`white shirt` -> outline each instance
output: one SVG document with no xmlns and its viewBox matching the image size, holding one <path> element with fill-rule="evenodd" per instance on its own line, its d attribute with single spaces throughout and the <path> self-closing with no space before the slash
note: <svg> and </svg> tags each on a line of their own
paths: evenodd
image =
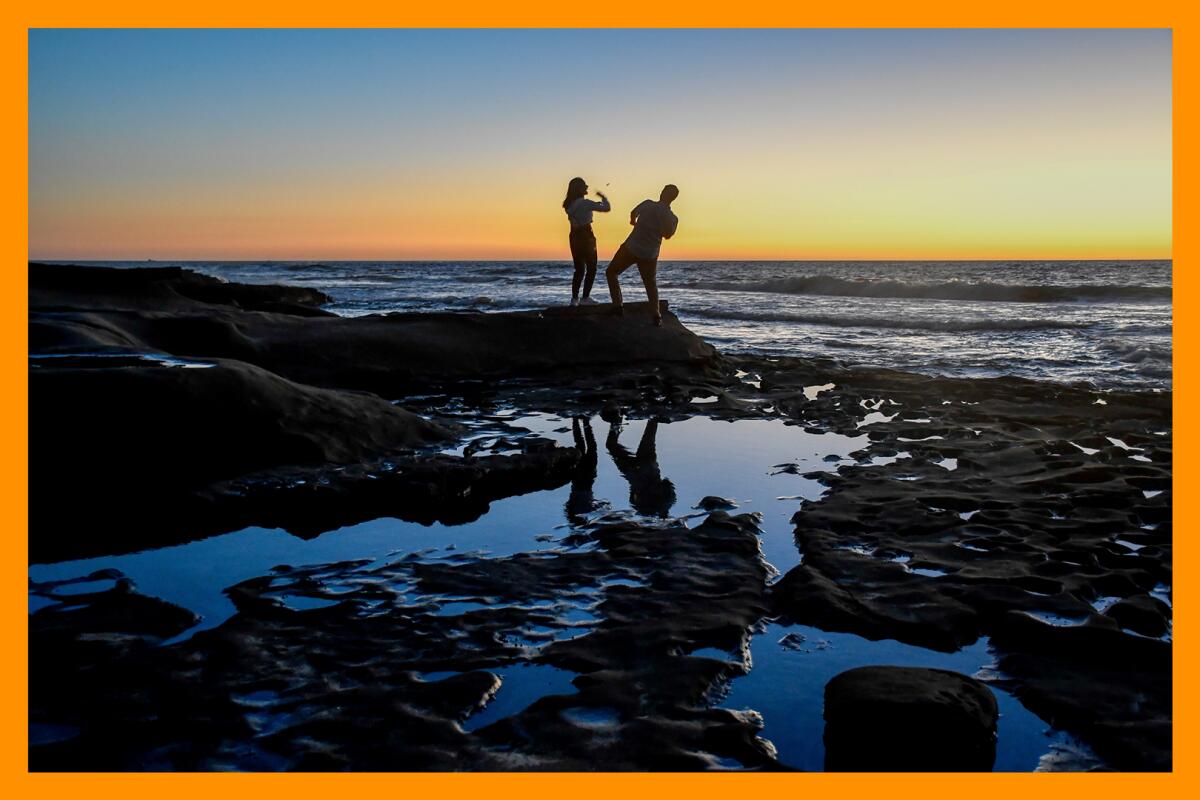
<svg viewBox="0 0 1200 800">
<path fill-rule="evenodd" d="M 591 225 L 594 211 L 609 212 L 611 207 L 606 197 L 599 202 L 590 200 L 585 197 L 579 197 L 565 210 L 572 226 Z"/>
<path fill-rule="evenodd" d="M 662 202 L 647 199 L 635 208 L 636 221 L 633 231 L 623 245 L 634 255 L 640 258 L 658 259 L 662 239 L 673 235 L 677 229 L 678 219 L 668 206 Z"/>
</svg>

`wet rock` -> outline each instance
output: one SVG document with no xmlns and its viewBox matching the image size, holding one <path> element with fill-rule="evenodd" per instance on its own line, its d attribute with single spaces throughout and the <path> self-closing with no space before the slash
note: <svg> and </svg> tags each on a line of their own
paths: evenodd
<svg viewBox="0 0 1200 800">
<path fill-rule="evenodd" d="M 480 518 L 497 499 L 563 486 L 570 480 L 579 460 L 578 450 L 529 441 L 520 453 L 463 458 L 449 455 L 403 455 L 341 469 L 319 469 L 279 473 L 287 479 L 281 483 L 262 480 L 256 476 L 219 484 L 202 494 L 195 511 L 203 518 L 210 518 L 222 525 L 279 527 L 303 538 L 312 538 L 331 530 L 384 516 L 423 523 L 461 524 Z"/>
<path fill-rule="evenodd" d="M 35 665 L 58 664 L 55 679 L 31 685 L 31 715 L 44 732 L 72 731 L 70 738 L 47 736 L 31 750 L 31 769 L 506 770 L 706 770 L 736 765 L 780 770 L 755 714 L 711 707 L 710 691 L 747 669 L 741 662 L 690 655 L 703 647 L 735 651 L 764 612 L 767 569 L 758 547 L 757 518 L 717 512 L 693 529 L 676 522 L 645 526 L 626 521 L 598 525 L 586 534 L 592 546 L 583 550 L 461 560 L 410 557 L 381 567 L 367 561 L 279 568 L 228 590 L 239 613 L 219 627 L 171 646 L 90 653 L 81 671 L 90 638 L 67 625 L 49 645 L 39 643 Z M 521 680 L 514 667 L 574 676 L 558 690 L 536 692 L 526 706 L 477 729 L 471 719 Z"/>
<path fill-rule="evenodd" d="M 998 665 L 1024 706 L 1056 726 L 1075 733 L 1116 769 L 1130 771 L 1162 771 L 1172 769 L 1172 682 L 1171 645 L 1166 642 L 1125 633 L 1104 617 L 1095 616 L 1086 625 L 1052 626 L 1024 613 L 1008 612 L 991 639 L 999 654 Z"/>
<path fill-rule="evenodd" d="M 995 698 L 986 686 L 967 676 L 944 670 L 886 666 L 854 668 L 835 677 L 825 686 L 825 768 L 830 771 L 990 771 L 994 762 L 998 711 Z"/>
<path fill-rule="evenodd" d="M 165 601 L 137 593 L 129 580 L 121 578 L 111 590 L 56 597 L 58 603 L 41 609 L 29 616 L 29 714 L 30 736 L 29 765 L 32 770 L 60 769 L 62 764 L 93 765 L 99 762 L 90 759 L 96 747 L 88 742 L 87 732 L 91 719 L 131 713 L 152 719 L 154 708 L 139 704 L 136 710 L 125 707 L 122 699 L 133 694 L 149 692 L 160 677 L 141 668 L 129 671 L 123 664 L 151 664 L 164 641 L 185 631 L 200 621 L 195 614 Z M 94 574 L 77 580 L 54 582 L 32 586 L 33 593 L 51 597 L 56 586 L 94 580 Z"/>
<path fill-rule="evenodd" d="M 815 360 L 737 357 L 738 368 L 762 374 L 764 393 L 785 414 L 813 428 L 869 437 L 870 444 L 854 452 L 859 464 L 807 475 L 829 488 L 819 499 L 804 503 L 792 518 L 804 562 L 772 587 L 773 612 L 805 624 L 951 651 L 981 635 L 1003 647 L 1001 663 L 1014 691 L 1044 718 L 1078 737 L 1110 763 L 1128 769 L 1164 769 L 1170 766 L 1170 643 L 1147 638 L 1169 631 L 1170 609 L 1147 594 L 1157 586 L 1171 586 L 1171 393 L 1109 392 L 1098 406 L 1094 389 L 1006 378 L 981 380 L 929 377 L 886 370 L 850 369 Z M 1111 438 L 1142 450 L 1150 463 L 1114 457 Z M 880 402 L 896 419 L 861 425 L 867 406 L 878 409 Z M 837 392 L 802 399 L 805 385 L 837 383 Z M 1101 614 L 1088 600 L 1126 598 Z M 890 464 L 873 462 L 904 452 L 910 456 Z M 945 459 L 955 459 L 956 470 L 944 469 Z"/>
<path fill-rule="evenodd" d="M 1124 599 L 1115 604 L 1106 612 L 1107 616 L 1117 621 L 1123 628 L 1145 636 L 1158 638 L 1168 633 L 1171 610 L 1166 604 L 1148 595 L 1144 594 Z"/>
<path fill-rule="evenodd" d="M 803 634 L 792 632 L 781 637 L 778 643 L 783 649 L 800 652 L 806 648 L 805 647 L 806 638 Z"/>
<path fill-rule="evenodd" d="M 54 647 L 51 641 L 59 637 L 88 636 L 92 642 L 98 642 L 109 636 L 146 643 L 156 643 L 174 636 L 196 624 L 200 619 L 190 611 L 162 600 L 137 593 L 131 581 L 120 577 L 113 587 L 103 591 L 58 596 L 53 590 L 60 586 L 109 578 L 114 571 L 106 570 L 72 581 L 59 581 L 31 586 L 33 592 L 58 601 L 55 605 L 41 609 L 30 616 L 30 636 L 43 648 Z"/>
<path fill-rule="evenodd" d="M 704 511 L 725 510 L 729 510 L 737 507 L 738 503 L 733 500 L 717 496 L 710 495 L 701 499 L 695 507 Z"/>
<path fill-rule="evenodd" d="M 933 579 L 908 572 L 903 566 L 849 551 L 809 549 L 805 547 L 805 563 L 792 569 L 772 587 L 771 594 L 775 611 L 793 622 L 830 630 L 849 631 L 870 639 L 896 638 L 933 649 L 951 652 L 974 641 L 978 635 L 978 616 L 974 610 L 942 590 Z"/>
</svg>

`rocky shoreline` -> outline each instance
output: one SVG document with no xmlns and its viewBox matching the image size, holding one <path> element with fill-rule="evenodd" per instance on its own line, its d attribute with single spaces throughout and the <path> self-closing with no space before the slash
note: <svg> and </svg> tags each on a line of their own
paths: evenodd
<svg viewBox="0 0 1200 800">
<path fill-rule="evenodd" d="M 30 560 L 48 562 L 152 548 L 258 525 L 309 537 L 379 516 L 445 524 L 478 518 L 501 498 L 567 485 L 586 467 L 586 452 L 519 431 L 473 452 L 447 403 L 483 416 L 496 406 L 603 418 L 769 420 L 810 431 L 867 437 L 851 461 L 821 471 L 797 462 L 774 465 L 828 487 L 819 499 L 802 502 L 792 520 L 801 562 L 774 582 L 759 546 L 755 515 L 705 509 L 702 522 L 599 516 L 572 527 L 570 547 L 547 554 L 286 567 L 227 589 L 238 613 L 217 628 L 162 646 L 195 624 L 192 612 L 144 595 L 120 575 L 80 576 L 79 586 L 106 582 L 97 592 L 41 583 L 30 590 L 49 604 L 30 615 L 32 769 L 505 769 L 578 770 L 785 769 L 753 714 L 716 708 L 711 693 L 753 666 L 732 655 L 767 618 L 950 652 L 987 636 L 996 652 L 1001 684 L 1049 724 L 1077 735 L 1115 770 L 1171 769 L 1171 395 L 1002 379 L 949 379 L 843 365 L 835 361 L 721 355 L 666 312 L 662 329 L 648 325 L 648 309 L 631 303 L 624 319 L 593 309 L 336 317 L 319 310 L 325 298 L 313 290 L 228 284 L 181 269 L 120 270 L 30 265 Z M 501 686 L 501 672 L 523 666 L 568 674 L 570 685 L 478 730 L 464 727 Z M 882 735 L 873 747 L 893 757 L 845 757 L 846 747 L 829 745 L 828 769 L 987 769 L 986 747 L 926 763 L 895 757 L 902 742 Z M 826 739 L 851 739 L 872 699 L 840 683 Z M 932 712 L 945 677 L 904 674 L 910 700 L 895 726 Z M 972 736 L 995 737 L 976 689 L 966 688 Z M 582 597 L 595 604 L 586 625 L 572 615 Z M 279 601 L 284 593 L 318 603 L 299 610 Z M 446 597 L 472 606 L 448 613 Z"/>
</svg>

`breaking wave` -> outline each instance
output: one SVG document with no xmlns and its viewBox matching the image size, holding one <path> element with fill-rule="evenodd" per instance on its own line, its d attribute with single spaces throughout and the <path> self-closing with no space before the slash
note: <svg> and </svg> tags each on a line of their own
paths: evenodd
<svg viewBox="0 0 1200 800">
<path fill-rule="evenodd" d="M 891 318 L 860 315 L 846 315 L 798 314 L 782 312 L 760 312 L 740 310 L 708 309 L 684 309 L 681 313 L 687 316 L 718 320 L 740 320 L 758 322 L 779 322 L 852 328 L 872 328 L 939 331 L 1010 331 L 1056 329 L 1080 329 L 1090 327 L 1092 323 L 1033 319 L 947 319 L 923 317 Z"/>
<path fill-rule="evenodd" d="M 1016 285 L 982 282 L 977 283 L 953 281 L 937 283 L 919 283 L 887 280 L 847 279 L 829 276 L 802 276 L 755 282 L 700 281 L 681 285 L 694 290 L 751 292 L 782 294 L 893 298 L 963 300 L 1009 302 L 1124 302 L 1171 301 L 1172 287 L 1104 284 L 1054 285 Z"/>
<path fill-rule="evenodd" d="M 1156 346 L 1148 344 L 1113 341 L 1102 342 L 1100 348 L 1123 362 L 1133 364 L 1141 364 L 1147 362 L 1157 362 L 1170 364 L 1172 360 L 1172 348 Z"/>
</svg>

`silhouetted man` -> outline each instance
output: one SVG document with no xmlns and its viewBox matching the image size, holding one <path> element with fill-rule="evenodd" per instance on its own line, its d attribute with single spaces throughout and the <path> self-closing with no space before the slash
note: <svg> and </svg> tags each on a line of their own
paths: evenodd
<svg viewBox="0 0 1200 800">
<path fill-rule="evenodd" d="M 663 188 L 658 201 L 645 200 L 631 211 L 630 224 L 635 228 L 619 249 L 605 271 L 612 301 L 618 314 L 623 312 L 623 303 L 618 276 L 632 265 L 637 265 L 651 306 L 654 324 L 661 325 L 662 320 L 659 305 L 656 277 L 657 262 L 662 240 L 671 238 L 677 230 L 678 218 L 671 210 L 671 203 L 678 197 L 679 191 L 672 183 Z"/>
<path fill-rule="evenodd" d="M 638 513 L 649 516 L 667 517 L 676 500 L 676 494 L 672 482 L 661 475 L 656 452 L 657 421 L 650 419 L 647 423 L 636 452 L 632 453 L 618 442 L 619 424 L 611 425 L 606 441 L 606 447 L 618 469 L 630 486 L 630 504 Z"/>
</svg>

